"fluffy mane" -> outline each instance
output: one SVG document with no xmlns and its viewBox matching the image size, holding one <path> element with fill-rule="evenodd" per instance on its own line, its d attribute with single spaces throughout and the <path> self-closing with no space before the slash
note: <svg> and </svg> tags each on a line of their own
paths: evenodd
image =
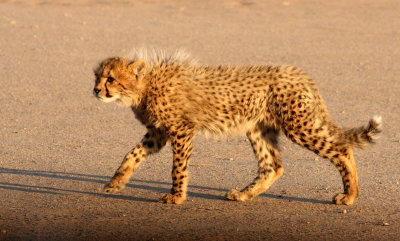
<svg viewBox="0 0 400 241">
<path fill-rule="evenodd" d="M 144 60 L 148 66 L 157 65 L 163 63 L 168 63 L 172 62 L 190 64 L 197 64 L 197 62 L 191 57 L 189 53 L 182 49 L 178 49 L 170 53 L 160 49 L 155 49 L 142 48 L 138 49 L 134 49 L 127 57 L 127 58 L 133 61 Z"/>
</svg>

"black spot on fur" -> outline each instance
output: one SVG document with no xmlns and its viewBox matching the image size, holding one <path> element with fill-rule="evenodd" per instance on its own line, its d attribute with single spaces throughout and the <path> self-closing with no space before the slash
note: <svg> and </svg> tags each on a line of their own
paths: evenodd
<svg viewBox="0 0 400 241">
<path fill-rule="evenodd" d="M 149 141 L 148 143 L 147 141 L 147 146 L 150 148 L 154 147 L 154 142 L 153 141 Z"/>
</svg>

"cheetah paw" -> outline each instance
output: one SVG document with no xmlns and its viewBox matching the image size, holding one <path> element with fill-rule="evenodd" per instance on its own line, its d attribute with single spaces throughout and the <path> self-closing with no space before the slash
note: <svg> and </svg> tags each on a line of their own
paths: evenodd
<svg viewBox="0 0 400 241">
<path fill-rule="evenodd" d="M 185 199 L 186 198 L 181 195 L 175 195 L 168 193 L 170 194 L 163 194 L 160 199 L 160 202 L 164 203 L 173 204 L 181 204 Z"/>
<path fill-rule="evenodd" d="M 246 197 L 243 192 L 241 192 L 235 189 L 232 190 L 225 194 L 226 199 L 233 201 L 246 201 L 250 199 Z"/>
<path fill-rule="evenodd" d="M 354 203 L 355 199 L 355 197 L 344 193 L 339 193 L 333 197 L 333 203 L 339 205 L 352 205 Z"/>
<path fill-rule="evenodd" d="M 125 187 L 125 184 L 121 182 L 114 184 L 116 183 L 111 182 L 105 185 L 103 190 L 105 191 L 103 192 L 110 193 L 114 193 L 119 191 Z"/>
</svg>

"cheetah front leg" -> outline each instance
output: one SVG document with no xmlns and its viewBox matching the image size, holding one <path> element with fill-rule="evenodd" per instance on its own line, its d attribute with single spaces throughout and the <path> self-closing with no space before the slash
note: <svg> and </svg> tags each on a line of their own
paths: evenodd
<svg viewBox="0 0 400 241">
<path fill-rule="evenodd" d="M 163 130 L 152 127 L 149 127 L 147 133 L 138 145 L 125 155 L 125 157 L 119 168 L 116 171 L 109 183 L 104 186 L 104 191 L 108 193 L 114 193 L 124 188 L 134 170 L 138 167 L 139 163 L 145 159 L 147 155 L 158 152 L 162 147 L 166 145 L 168 141 L 168 137 L 167 133 Z"/>
<path fill-rule="evenodd" d="M 186 199 L 186 195 L 188 182 L 188 170 L 187 170 L 192 150 L 193 137 L 194 137 L 193 133 L 189 131 L 179 132 L 172 135 L 172 140 L 171 144 L 173 149 L 173 163 L 172 176 L 173 186 L 170 193 L 162 195 L 160 201 L 164 203 L 180 204 Z"/>
<path fill-rule="evenodd" d="M 276 130 L 269 128 L 263 130 L 260 128 L 256 128 L 256 129 L 247 133 L 247 135 L 251 143 L 254 152 L 258 160 L 258 167 L 259 165 L 258 175 L 251 184 L 246 187 L 240 191 L 234 189 L 227 193 L 226 196 L 227 200 L 242 201 L 250 200 L 252 199 L 269 188 L 283 173 L 283 168 L 281 162 L 280 155 L 276 147 L 277 137 L 278 132 Z"/>
</svg>

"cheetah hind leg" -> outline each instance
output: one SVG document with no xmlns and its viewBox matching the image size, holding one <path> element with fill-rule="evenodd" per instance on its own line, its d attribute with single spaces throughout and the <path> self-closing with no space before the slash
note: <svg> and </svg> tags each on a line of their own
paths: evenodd
<svg viewBox="0 0 400 241">
<path fill-rule="evenodd" d="M 357 181 L 357 174 L 356 167 L 351 148 L 347 148 L 344 153 L 341 153 L 330 159 L 333 164 L 334 164 L 341 174 L 344 188 L 344 192 L 338 194 L 333 197 L 333 203 L 340 205 L 352 205 L 357 197 L 359 193 Z"/>
<path fill-rule="evenodd" d="M 329 128 L 333 128 L 326 125 L 314 130 L 313 134 L 307 136 L 306 132 L 298 133 L 287 131 L 286 134 L 292 141 L 314 152 L 320 156 L 330 161 L 337 169 L 342 177 L 344 192 L 338 194 L 333 197 L 333 203 L 340 205 L 352 205 L 358 196 L 358 186 L 356 165 L 353 156 L 352 148 L 346 144 L 342 143 L 336 139 L 337 137 L 329 133 Z"/>
<path fill-rule="evenodd" d="M 269 128 L 263 130 L 260 128 L 259 128 L 247 133 L 247 135 L 250 141 L 257 159 L 259 168 L 258 175 L 251 184 L 246 187 L 240 191 L 236 190 L 232 190 L 226 194 L 226 199 L 234 201 L 243 201 L 250 200 L 257 196 L 261 193 L 265 191 L 283 174 L 283 168 L 281 162 L 280 155 L 278 151 L 276 146 L 277 140 L 277 136 L 278 132 L 276 130 Z"/>
</svg>

